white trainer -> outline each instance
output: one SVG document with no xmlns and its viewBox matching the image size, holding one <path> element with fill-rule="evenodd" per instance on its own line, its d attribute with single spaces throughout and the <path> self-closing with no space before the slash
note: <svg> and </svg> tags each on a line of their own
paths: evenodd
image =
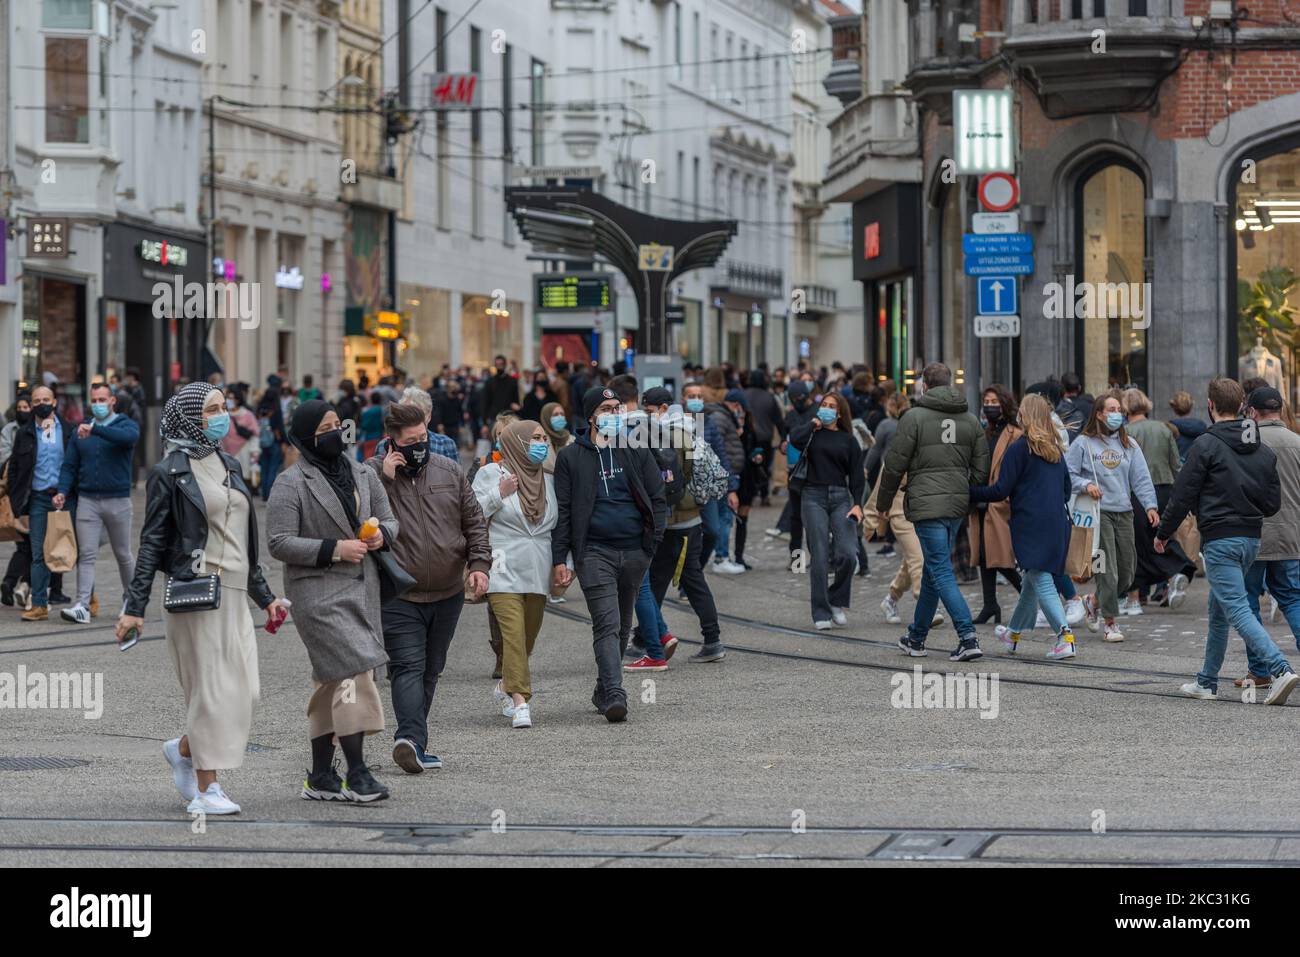
<svg viewBox="0 0 1300 957">
<path fill-rule="evenodd" d="M 1167 599 L 1168 607 L 1175 610 L 1184 600 L 1189 583 L 1188 577 L 1180 572 L 1174 576 L 1169 582 L 1169 586 L 1167 594 Z"/>
<path fill-rule="evenodd" d="M 192 799 L 187 807 L 188 813 L 195 814 L 201 813 L 207 815 L 231 815 L 240 813 L 241 807 L 228 798 L 218 783 L 214 781 L 207 790 L 198 794 Z"/>
<path fill-rule="evenodd" d="M 932 628 L 943 626 L 947 622 L 941 611 L 936 611 L 931 623 Z"/>
<path fill-rule="evenodd" d="M 1119 602 L 1119 614 L 1122 616 L 1130 616 L 1134 617 L 1142 615 L 1143 612 L 1140 601 L 1126 597 Z"/>
<path fill-rule="evenodd" d="M 840 626 L 846 626 L 848 622 L 845 609 L 833 607 L 832 610 L 832 618 L 835 625 Z"/>
<path fill-rule="evenodd" d="M 532 725 L 529 704 L 526 702 L 517 706 L 513 709 L 512 728 L 518 729 L 523 728 L 531 728 Z"/>
<path fill-rule="evenodd" d="M 744 574 L 745 568 L 741 565 L 737 564 L 726 558 L 713 560 L 712 567 L 714 571 L 722 574 L 735 575 Z"/>
<path fill-rule="evenodd" d="M 91 616 L 89 610 L 83 605 L 79 603 L 69 608 L 61 610 L 61 617 L 65 620 L 82 624 L 88 624 L 91 620 Z"/>
<path fill-rule="evenodd" d="M 830 630 L 833 626 L 833 622 L 829 620 L 823 620 L 819 621 L 815 621 L 814 626 L 816 630 Z"/>
<path fill-rule="evenodd" d="M 880 604 L 881 609 L 884 613 L 886 622 L 890 624 L 901 624 L 901 618 L 899 614 L 897 601 L 887 594 Z"/>
<path fill-rule="evenodd" d="M 1043 611 L 1040 609 L 1037 613 L 1034 628 L 1045 628 L 1049 627 L 1049 623 Z"/>
<path fill-rule="evenodd" d="M 1066 620 L 1067 624 L 1073 625 L 1082 621 L 1085 616 L 1085 609 L 1082 601 L 1077 596 L 1066 602 L 1065 609 Z"/>
<path fill-rule="evenodd" d="M 1196 681 L 1192 681 L 1182 685 L 1180 689 L 1183 694 L 1189 697 L 1206 700 L 1212 700 L 1217 698 L 1216 692 Z"/>
<path fill-rule="evenodd" d="M 1293 671 L 1289 671 L 1284 674 L 1274 678 L 1270 688 L 1269 693 L 1264 702 L 1267 705 L 1284 705 L 1296 685 L 1300 680 L 1300 675 Z"/>
<path fill-rule="evenodd" d="M 182 755 L 180 751 L 180 737 L 164 742 L 162 751 L 172 769 L 174 783 L 182 798 L 188 801 L 192 801 L 198 793 L 197 779 L 191 759 Z"/>
<path fill-rule="evenodd" d="M 1103 629 L 1103 640 L 1107 642 L 1117 643 L 1125 640 L 1125 637 L 1116 624 L 1104 624 Z"/>
</svg>

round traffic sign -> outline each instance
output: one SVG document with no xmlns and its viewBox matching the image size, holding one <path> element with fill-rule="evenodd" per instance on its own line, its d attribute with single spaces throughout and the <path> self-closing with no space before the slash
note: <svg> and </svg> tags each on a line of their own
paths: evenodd
<svg viewBox="0 0 1300 957">
<path fill-rule="evenodd" d="M 978 195 L 981 205 L 987 210 L 994 212 L 1005 212 L 1015 207 L 1019 200 L 1019 189 L 1015 176 L 1002 172 L 988 173 L 979 180 Z"/>
</svg>

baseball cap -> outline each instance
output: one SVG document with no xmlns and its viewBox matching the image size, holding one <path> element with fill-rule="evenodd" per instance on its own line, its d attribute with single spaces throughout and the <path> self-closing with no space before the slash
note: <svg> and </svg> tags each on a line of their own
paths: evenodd
<svg viewBox="0 0 1300 957">
<path fill-rule="evenodd" d="M 641 398 L 641 404 L 658 406 L 665 405 L 671 405 L 674 400 L 672 393 L 666 387 L 658 386 L 646 390 Z"/>
<path fill-rule="evenodd" d="M 1271 412 L 1280 412 L 1283 407 L 1283 398 L 1277 389 L 1270 387 L 1261 387 L 1252 391 L 1247 398 L 1247 403 L 1249 407 L 1262 411 Z"/>
</svg>

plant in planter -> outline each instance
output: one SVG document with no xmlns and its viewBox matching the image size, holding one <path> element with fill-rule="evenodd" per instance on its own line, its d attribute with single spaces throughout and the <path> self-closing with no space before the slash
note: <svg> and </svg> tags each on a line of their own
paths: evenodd
<svg viewBox="0 0 1300 957">
<path fill-rule="evenodd" d="M 1270 266 L 1259 273 L 1254 282 L 1238 280 L 1239 326 L 1239 342 L 1243 350 L 1248 349 L 1258 340 L 1275 355 L 1285 356 L 1300 345 L 1297 335 L 1300 330 L 1300 312 L 1289 304 L 1289 299 L 1300 283 L 1300 277 L 1287 266 Z"/>
</svg>

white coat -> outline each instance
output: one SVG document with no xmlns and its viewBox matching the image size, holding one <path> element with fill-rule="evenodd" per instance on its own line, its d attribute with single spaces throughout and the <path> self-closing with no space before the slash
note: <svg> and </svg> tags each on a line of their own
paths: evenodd
<svg viewBox="0 0 1300 957">
<path fill-rule="evenodd" d="M 552 474 L 543 473 L 546 491 L 546 508 L 541 522 L 535 525 L 528 521 L 523 512 L 519 495 L 514 492 L 502 500 L 499 489 L 500 480 L 508 472 L 501 463 L 492 462 L 481 467 L 474 478 L 473 491 L 488 524 L 490 545 L 493 557 L 489 580 L 488 593 L 549 594 L 552 574 L 551 553 L 551 531 L 557 523 L 558 509 Z"/>
</svg>

